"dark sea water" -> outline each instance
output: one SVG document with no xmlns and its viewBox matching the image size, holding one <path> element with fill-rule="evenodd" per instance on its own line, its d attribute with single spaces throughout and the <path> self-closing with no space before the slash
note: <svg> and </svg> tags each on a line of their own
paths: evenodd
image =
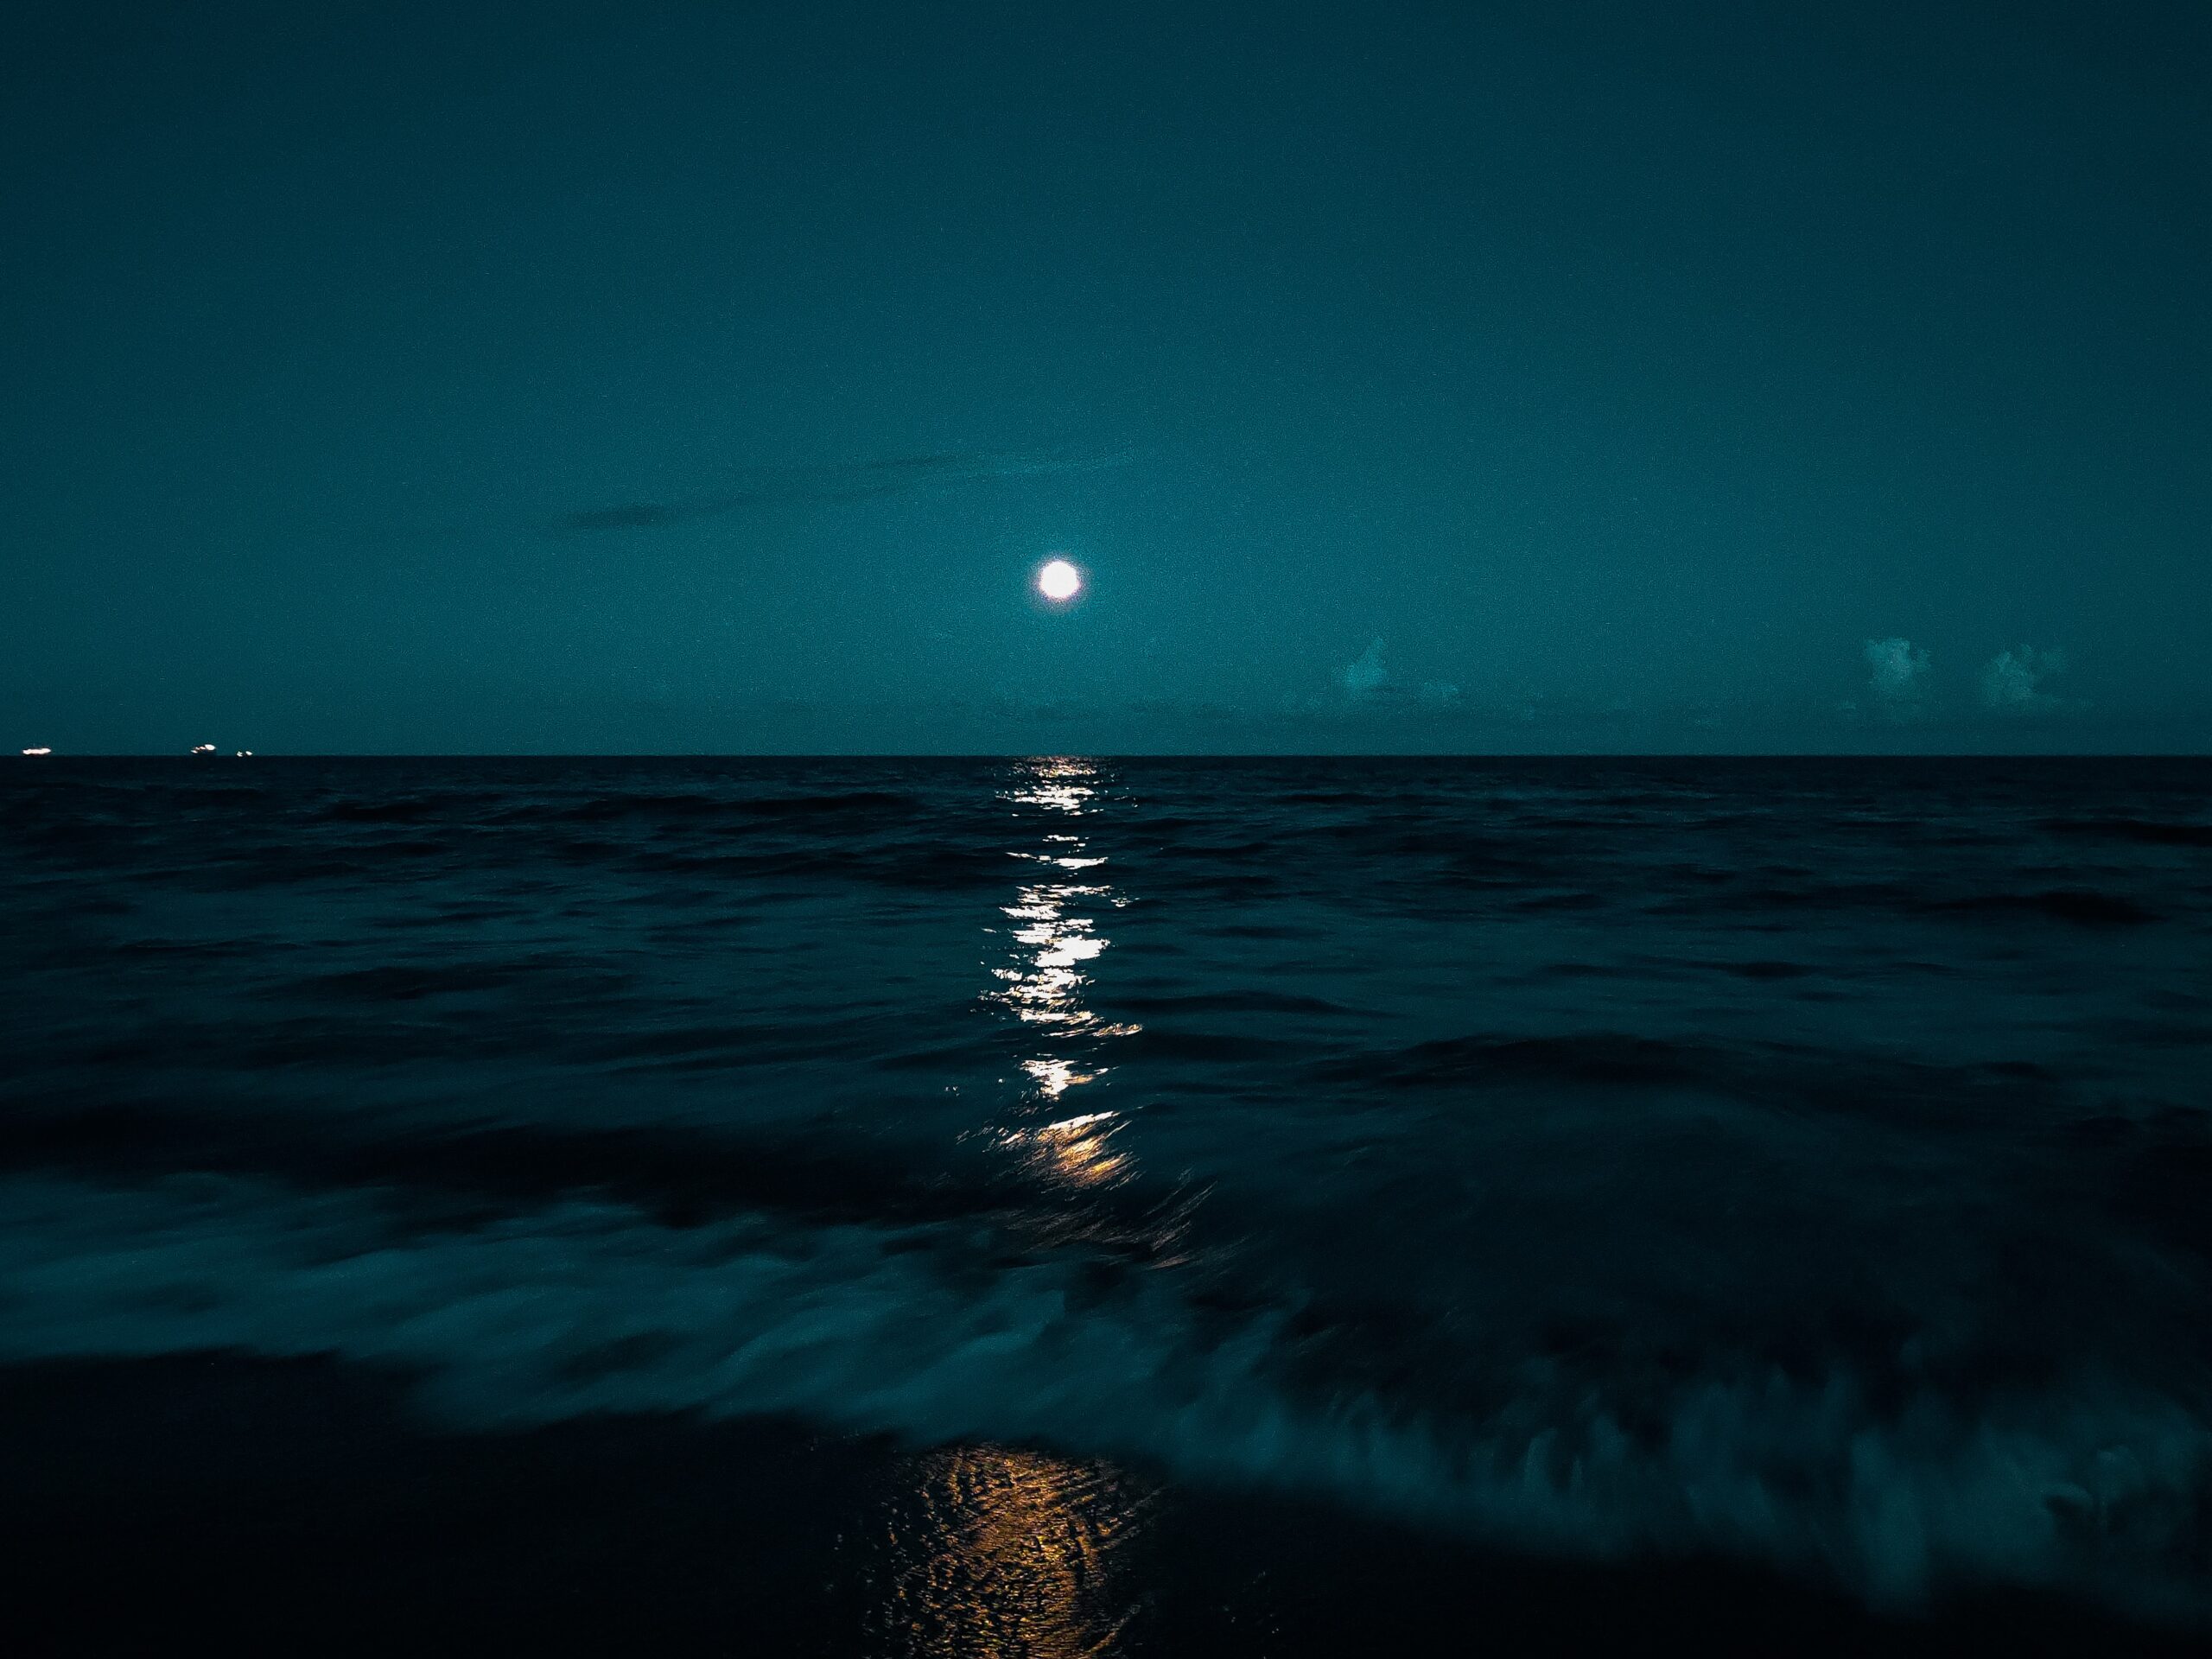
<svg viewBox="0 0 2212 1659">
<path fill-rule="evenodd" d="M 384 1536 L 425 1524 L 375 1466 L 474 1492 L 523 1446 L 508 1518 L 454 1522 L 455 1550 L 519 1516 L 549 1536 L 626 1503 L 675 1536 L 751 1527 L 716 1569 L 806 1587 L 781 1616 L 840 1651 L 1039 1652 L 1296 1645 L 1300 1621 L 1371 1597 L 1417 1557 L 1432 1616 L 1453 1618 L 1455 1573 L 1502 1571 L 1526 1600 L 1676 1570 L 1784 1586 L 1804 1612 L 1892 1630 L 2027 1598 L 2149 1639 L 2204 1630 L 2212 1596 L 2212 763 L 2182 760 L 307 761 L 11 762 L 0 780 L 0 1332 L 20 1536 L 123 1538 L 150 1561 L 269 1497 L 270 1460 L 308 1470 L 283 1500 L 373 1566 Z M 340 1467 L 313 1447 L 341 1433 L 382 1447 Z"/>
</svg>

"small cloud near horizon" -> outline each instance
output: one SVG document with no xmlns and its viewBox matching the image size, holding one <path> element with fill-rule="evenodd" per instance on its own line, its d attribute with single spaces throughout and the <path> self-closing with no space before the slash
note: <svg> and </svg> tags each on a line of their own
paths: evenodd
<svg viewBox="0 0 2212 1659">
<path fill-rule="evenodd" d="M 1293 707 L 1310 715 L 1357 711 L 1376 715 L 1440 715 L 1460 712 L 1466 708 L 1461 688 L 1454 682 L 1440 679 L 1424 680 L 1414 685 L 1394 681 L 1385 660 L 1386 641 L 1376 635 L 1357 657 L 1332 671 L 1334 696 L 1294 701 Z"/>
<path fill-rule="evenodd" d="M 2044 680 L 2063 671 L 2067 663 L 2063 652 L 2054 650 L 2039 651 L 2024 645 L 2001 652 L 1985 667 L 1980 682 L 1982 705 L 1993 712 L 2011 715 L 2054 713 L 2072 706 L 2066 701 L 2041 690 Z"/>
<path fill-rule="evenodd" d="M 1383 661 L 1384 640 L 1378 636 L 1372 639 L 1361 656 L 1336 671 L 1336 680 L 1350 700 L 1356 702 L 1369 699 L 1386 684 L 1389 676 Z"/>
<path fill-rule="evenodd" d="M 1931 664 L 1930 655 L 1902 637 L 1866 640 L 1863 652 L 1869 669 L 1869 686 L 1878 708 L 1891 719 L 1905 719 L 1916 714 Z"/>
</svg>

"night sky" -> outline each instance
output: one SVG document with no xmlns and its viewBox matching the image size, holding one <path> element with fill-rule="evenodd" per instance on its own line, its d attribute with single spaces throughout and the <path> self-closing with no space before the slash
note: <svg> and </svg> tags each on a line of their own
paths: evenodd
<svg viewBox="0 0 2212 1659">
<path fill-rule="evenodd" d="M 2212 9 L 2201 4 L 1249 6 L 45 6 L 13 15 L 0 64 L 0 745 L 160 753 L 204 741 L 267 752 L 2206 749 L 2212 734 Z M 1089 577 L 1071 606 L 1039 601 L 1033 573 L 1058 554 Z"/>
</svg>

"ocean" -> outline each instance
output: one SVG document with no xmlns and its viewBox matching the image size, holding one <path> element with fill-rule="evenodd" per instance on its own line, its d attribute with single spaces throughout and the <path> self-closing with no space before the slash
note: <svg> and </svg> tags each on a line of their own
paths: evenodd
<svg viewBox="0 0 2212 1659">
<path fill-rule="evenodd" d="M 434 1628 L 652 1649 L 908 1653 L 1327 1652 L 1366 1637 L 1472 1647 L 1693 1635 L 1709 1650 L 1882 1650 L 2004 1631 L 2015 1646 L 2190 1647 L 2212 1630 L 2212 771 L 2198 760 L 316 760 L 10 762 L 0 786 L 0 1500 L 19 1616 L 90 1646 L 215 1622 L 246 1645 Z"/>
</svg>

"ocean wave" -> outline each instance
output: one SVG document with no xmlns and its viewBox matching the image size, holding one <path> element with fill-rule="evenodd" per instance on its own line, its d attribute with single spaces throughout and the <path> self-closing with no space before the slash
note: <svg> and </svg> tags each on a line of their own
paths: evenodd
<svg viewBox="0 0 2212 1659">
<path fill-rule="evenodd" d="M 1681 1376 L 1567 1372 L 1534 1355 L 1502 1355 L 1503 1385 L 1484 1408 L 1454 1413 L 1305 1370 L 1294 1308 L 1211 1306 L 1168 1270 L 1100 1280 L 1077 1259 L 1042 1252 L 1009 1259 L 957 1226 L 795 1225 L 747 1215 L 678 1230 L 622 1204 L 563 1202 L 442 1231 L 404 1226 L 368 1192 L 321 1196 L 229 1177 L 184 1177 L 130 1189 L 41 1176 L 0 1183 L 0 1357 L 10 1362 L 232 1351 L 265 1356 L 328 1355 L 416 1374 L 423 1408 L 452 1426 L 492 1430 L 606 1413 L 798 1414 L 833 1427 L 934 1443 L 988 1439 L 1140 1461 L 1204 1481 L 1303 1490 L 1527 1548 L 1606 1556 L 1719 1550 L 1839 1580 L 1878 1604 L 1910 1605 L 1958 1580 L 2044 1585 L 2103 1593 L 2139 1611 L 2203 1619 L 2212 1437 L 2202 1401 L 2097 1373 L 1880 1401 L 1845 1370 L 1808 1379 L 1713 1355 Z"/>
</svg>

